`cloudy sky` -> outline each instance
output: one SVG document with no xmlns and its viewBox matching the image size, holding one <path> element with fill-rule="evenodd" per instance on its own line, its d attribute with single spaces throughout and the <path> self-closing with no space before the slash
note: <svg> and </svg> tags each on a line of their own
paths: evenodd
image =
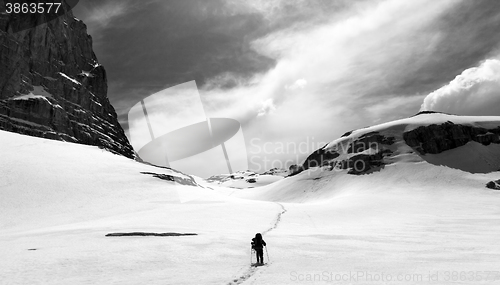
<svg viewBox="0 0 500 285">
<path fill-rule="evenodd" d="M 109 97 L 119 116 L 121 124 L 128 133 L 135 132 L 133 123 L 127 120 L 130 109 L 144 98 L 173 86 L 195 80 L 207 117 L 233 118 L 240 122 L 249 157 L 249 169 L 260 170 L 289 165 L 304 159 L 310 152 L 350 130 L 413 115 L 422 109 L 469 115 L 500 115 L 500 1 L 496 0 L 372 0 L 89 0 L 83 0 L 77 5 L 73 14 L 85 22 L 94 40 L 95 53 L 108 72 Z M 206 176 L 205 166 L 189 172 Z"/>
</svg>

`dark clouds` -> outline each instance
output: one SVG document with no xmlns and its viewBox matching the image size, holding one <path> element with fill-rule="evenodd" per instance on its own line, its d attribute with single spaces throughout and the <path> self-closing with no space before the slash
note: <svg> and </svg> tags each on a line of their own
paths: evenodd
<svg viewBox="0 0 500 285">
<path fill-rule="evenodd" d="M 266 32 L 261 14 L 241 14 L 233 15 L 226 11 L 222 1 L 176 1 L 147 1 L 137 2 L 121 1 L 89 1 L 74 12 L 78 18 L 80 12 L 84 20 L 105 5 L 125 3 L 124 12 L 112 19 L 104 26 L 98 22 L 90 23 L 95 43 L 94 48 L 99 60 L 107 68 L 110 87 L 109 94 L 110 99 L 121 114 L 127 111 L 126 105 L 171 86 L 195 79 L 200 86 L 208 79 L 222 73 L 228 73 L 245 78 L 255 73 L 264 71 L 273 66 L 274 61 L 258 54 L 250 48 L 249 42 Z M 235 84 L 229 80 L 224 83 L 228 88 Z"/>
<path fill-rule="evenodd" d="M 416 94 L 427 94 L 445 85 L 464 70 L 477 65 L 482 61 L 490 57 L 500 46 L 500 38 L 497 33 L 500 29 L 500 1 L 494 0 L 479 0 L 477 1 L 458 1 L 439 17 L 411 32 L 413 37 L 413 45 L 402 44 L 396 40 L 374 50 L 373 54 L 382 53 L 396 45 L 393 61 L 390 67 L 380 66 L 382 70 L 367 70 L 366 73 L 374 73 L 371 81 L 378 83 L 369 86 L 370 90 L 362 90 L 367 97 L 412 96 Z M 356 64 L 363 66 L 368 59 L 359 58 Z"/>
<path fill-rule="evenodd" d="M 314 1 L 263 1 L 261 6 L 274 2 L 266 12 L 266 7 L 247 6 L 247 1 L 203 0 L 148 0 L 142 1 L 120 0 L 83 0 L 74 11 L 75 15 L 85 21 L 94 40 L 94 49 L 100 62 L 107 69 L 109 88 L 108 96 L 117 110 L 123 127 L 127 129 L 126 113 L 130 107 L 141 99 L 170 86 L 193 80 L 201 87 L 210 78 L 217 87 L 232 88 L 257 73 L 265 72 L 274 66 L 275 61 L 256 52 L 250 45 L 252 41 L 273 31 L 285 28 L 298 23 L 308 24 L 319 23 L 330 20 L 332 15 L 348 6 L 352 1 L 332 1 L 328 0 Z"/>
<path fill-rule="evenodd" d="M 259 11 L 244 13 L 239 11 L 231 1 L 215 0 L 162 1 L 88 0 L 80 3 L 75 10 L 76 17 L 90 18 L 102 7 L 108 5 L 124 6 L 123 11 L 116 16 L 108 12 L 109 22 L 104 25 L 90 21 L 89 26 L 95 41 L 95 50 L 100 61 L 107 68 L 110 85 L 110 99 L 115 102 L 124 99 L 136 100 L 167 87 L 195 79 L 199 85 L 220 74 L 229 73 L 233 76 L 246 78 L 256 73 L 266 71 L 274 65 L 275 61 L 259 54 L 250 48 L 250 42 L 274 30 L 281 29 L 293 23 L 308 22 L 312 24 L 323 21 L 348 5 L 349 1 L 295 1 L 271 8 L 280 12 L 269 12 L 273 19 L 268 19 Z M 500 28 L 500 0 L 478 0 L 474 1 L 461 1 L 430 26 L 424 29 L 423 33 L 435 33 L 439 38 L 432 50 L 422 54 L 422 59 L 416 63 L 411 55 L 400 58 L 402 70 L 392 70 L 391 82 L 379 86 L 379 90 L 373 90 L 373 95 L 429 93 L 448 82 L 465 69 L 473 66 L 488 56 L 499 44 L 497 33 Z M 230 78 L 220 83 L 229 88 L 238 83 Z"/>
<path fill-rule="evenodd" d="M 439 41 L 425 60 L 417 69 L 401 78 L 400 84 L 395 86 L 403 94 L 429 93 L 447 83 L 464 70 L 477 65 L 481 61 L 491 56 L 492 51 L 496 51 L 500 44 L 500 38 L 497 34 L 500 30 L 500 1 L 494 0 L 480 0 L 478 1 L 463 1 L 448 11 L 429 28 L 435 31 L 440 35 Z"/>
<path fill-rule="evenodd" d="M 411 115 L 418 111 L 425 95 L 447 84 L 465 69 L 475 66 L 499 51 L 500 0 L 381 1 L 281 0 L 146 0 L 142 1 L 120 0 L 87 0 L 78 5 L 74 14 L 89 25 L 89 30 L 95 41 L 94 48 L 99 60 L 107 68 L 109 80 L 109 98 L 119 114 L 123 127 L 127 129 L 126 114 L 129 108 L 139 100 L 165 88 L 195 79 L 199 87 L 205 85 L 202 91 L 214 98 L 212 105 L 223 105 L 238 109 L 233 113 L 256 113 L 239 120 L 250 126 L 249 135 L 275 139 L 294 140 L 297 135 L 319 136 L 327 140 L 350 129 Z M 308 83 L 303 87 L 295 90 L 286 88 L 301 80 Z M 258 112 L 267 106 L 269 111 L 256 119 Z M 257 74 L 261 75 L 252 85 L 247 81 Z M 301 124 L 290 124 L 296 120 Z"/>
</svg>

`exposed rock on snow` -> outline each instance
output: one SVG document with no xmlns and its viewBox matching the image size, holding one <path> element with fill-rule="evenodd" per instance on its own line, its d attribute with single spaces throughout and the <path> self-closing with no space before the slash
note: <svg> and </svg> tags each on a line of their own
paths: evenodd
<svg viewBox="0 0 500 285">
<path fill-rule="evenodd" d="M 205 180 L 209 183 L 216 184 L 227 187 L 240 189 L 247 188 L 252 188 L 269 184 L 282 179 L 288 175 L 288 171 L 283 169 L 273 168 L 263 173 L 259 174 L 249 170 L 245 171 L 239 171 L 229 174 L 214 175 Z"/>
<path fill-rule="evenodd" d="M 260 174 L 261 175 L 272 175 L 281 176 L 285 177 L 289 175 L 289 170 L 284 169 L 280 168 L 272 168 Z"/>
<path fill-rule="evenodd" d="M 390 155 L 394 152 L 388 147 L 394 144 L 396 138 L 389 136 L 387 137 L 377 132 L 369 132 L 354 139 L 349 143 L 341 147 L 331 148 L 321 148 L 312 153 L 305 161 L 302 166 L 292 171 L 293 175 L 312 167 L 319 167 L 326 166 L 330 169 L 347 169 L 349 174 L 364 174 L 381 169 L 385 164 L 383 161 L 385 157 Z M 340 157 L 342 152 L 348 156 Z M 349 137 L 349 135 L 344 135 L 344 137 Z"/>
<path fill-rule="evenodd" d="M 134 153 L 117 119 L 117 114 L 107 98 L 107 81 L 105 69 L 98 63 L 92 48 L 92 39 L 87 33 L 86 25 L 73 17 L 71 11 L 51 21 L 23 31 L 15 32 L 19 27 L 27 24 L 15 18 L 13 14 L 0 13 L 0 129 L 33 136 L 100 146 L 131 158 L 134 157 Z M 23 17 L 27 22 L 30 17 Z M 1 7 L 4 1 L 0 0 Z"/>
<path fill-rule="evenodd" d="M 212 176 L 207 179 L 208 182 L 221 184 L 227 181 L 234 180 L 244 180 L 249 178 L 258 176 L 258 174 L 252 171 L 246 170 L 248 171 L 239 171 L 229 174 L 224 174 L 216 175 Z"/>
<path fill-rule="evenodd" d="M 488 188 L 496 190 L 500 190 L 500 178 L 499 180 L 493 181 L 488 182 L 486 186 Z"/>
<path fill-rule="evenodd" d="M 418 152 L 423 155 L 428 153 L 433 154 L 438 154 L 448 150 L 456 148 L 464 145 L 473 140 L 486 146 L 492 144 L 500 144 L 500 127 L 489 129 L 478 127 L 455 124 L 452 122 L 447 122 L 439 125 L 434 124 L 427 126 L 421 126 L 411 131 L 404 133 L 404 139 L 406 143 Z"/>
<path fill-rule="evenodd" d="M 143 174 L 151 175 L 154 177 L 164 180 L 175 182 L 184 185 L 195 186 L 199 186 L 193 178 L 187 175 L 184 175 L 184 177 L 174 176 L 166 174 L 162 174 L 147 172 L 140 172 Z"/>
</svg>

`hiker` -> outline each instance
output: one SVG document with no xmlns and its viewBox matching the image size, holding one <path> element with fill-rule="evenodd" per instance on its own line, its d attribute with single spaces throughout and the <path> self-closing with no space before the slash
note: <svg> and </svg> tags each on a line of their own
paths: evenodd
<svg viewBox="0 0 500 285">
<path fill-rule="evenodd" d="M 253 239 L 252 237 L 252 243 L 251 241 L 252 249 L 254 249 L 256 252 L 257 260 L 257 264 L 264 264 L 263 257 L 263 247 L 266 246 L 266 242 L 262 239 L 262 235 L 259 233 L 257 233 Z"/>
</svg>

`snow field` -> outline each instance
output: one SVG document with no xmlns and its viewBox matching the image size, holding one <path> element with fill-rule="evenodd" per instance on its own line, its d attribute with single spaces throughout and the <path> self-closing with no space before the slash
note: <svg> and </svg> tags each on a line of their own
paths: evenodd
<svg viewBox="0 0 500 285">
<path fill-rule="evenodd" d="M 230 284 L 379 284 L 493 284 L 500 281 L 484 280 L 487 271 L 500 271 L 500 192 L 486 189 L 485 182 L 498 179 L 499 173 L 473 174 L 424 162 L 397 162 L 372 175 L 355 176 L 316 168 L 262 187 L 242 190 L 210 185 L 213 189 L 174 184 L 139 172 L 161 173 L 188 178 L 184 174 L 135 162 L 93 147 L 47 140 L 0 131 L 1 150 L 0 182 L 0 284 Z M 269 265 L 250 269 L 250 240 L 256 232 L 269 231 L 263 236 L 268 244 Z M 198 236 L 162 237 L 104 237 L 108 232 L 196 232 Z M 446 280 L 453 273 L 471 273 L 472 281 Z M 287 210 L 277 223 L 278 214 L 283 211 L 280 204 Z M 402 281 L 396 279 L 410 276 L 412 280 Z"/>
</svg>

